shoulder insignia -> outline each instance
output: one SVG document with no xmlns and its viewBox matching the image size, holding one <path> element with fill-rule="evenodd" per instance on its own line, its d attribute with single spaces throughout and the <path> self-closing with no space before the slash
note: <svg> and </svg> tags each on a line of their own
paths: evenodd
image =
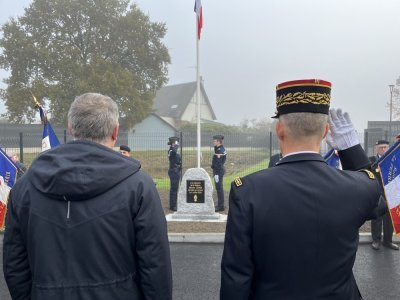
<svg viewBox="0 0 400 300">
<path fill-rule="evenodd" d="M 240 177 L 236 177 L 234 180 L 235 186 L 238 187 L 242 186 L 243 184 L 243 183 Z"/>
<path fill-rule="evenodd" d="M 371 180 L 374 180 L 375 179 L 375 175 L 370 171 L 366 169 L 363 169 L 359 171 L 364 172 L 365 172 Z"/>
</svg>

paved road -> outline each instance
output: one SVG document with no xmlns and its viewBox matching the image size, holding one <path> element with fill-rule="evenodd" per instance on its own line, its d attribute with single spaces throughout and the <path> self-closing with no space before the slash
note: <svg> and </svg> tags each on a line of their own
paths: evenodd
<svg viewBox="0 0 400 300">
<path fill-rule="evenodd" d="M 220 244 L 201 244 L 173 243 L 171 248 L 174 282 L 174 300 L 214 300 L 218 299 L 218 294 L 220 278 L 220 263 L 223 246 Z M 354 269 L 355 276 L 365 300 L 384 300 L 399 299 L 400 291 L 400 252 L 391 250 L 385 248 L 378 251 L 373 250 L 368 244 L 364 245 L 360 245 Z M 0 300 L 7 300 L 11 299 L 8 293 L 3 277 L 0 275 Z M 2 237 L 0 247 L 2 248 Z M 0 250 L 1 258 L 3 252 Z"/>
</svg>

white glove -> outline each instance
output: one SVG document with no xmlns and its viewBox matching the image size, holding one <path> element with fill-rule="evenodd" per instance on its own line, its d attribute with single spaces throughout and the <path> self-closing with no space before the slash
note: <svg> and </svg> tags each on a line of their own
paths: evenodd
<svg viewBox="0 0 400 300">
<path fill-rule="evenodd" d="M 329 150 L 333 148 L 333 149 L 338 150 L 338 148 L 334 140 L 333 139 L 331 131 L 328 131 L 328 132 L 325 138 L 326 142 L 328 145 L 328 153 L 329 151 Z"/>
<path fill-rule="evenodd" d="M 219 181 L 219 175 L 214 175 L 215 184 L 216 183 L 220 182 Z"/>
<path fill-rule="evenodd" d="M 347 112 L 343 113 L 341 109 L 335 109 L 331 108 L 329 112 L 329 117 L 330 131 L 326 137 L 326 141 L 328 145 L 337 150 L 344 150 L 359 144 L 358 136 L 353 124 L 352 123 L 349 115 Z"/>
</svg>

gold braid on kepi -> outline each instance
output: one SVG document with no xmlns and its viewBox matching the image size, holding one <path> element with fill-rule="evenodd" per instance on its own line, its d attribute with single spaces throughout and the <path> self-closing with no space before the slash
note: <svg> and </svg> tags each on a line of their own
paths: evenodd
<svg viewBox="0 0 400 300">
<path fill-rule="evenodd" d="M 307 112 L 329 114 L 331 83 L 327 81 L 319 79 L 306 79 L 304 80 L 297 80 L 284 82 L 277 85 L 276 90 L 276 115 L 272 118 L 277 118 L 281 115 L 290 113 L 301 112 Z"/>
</svg>

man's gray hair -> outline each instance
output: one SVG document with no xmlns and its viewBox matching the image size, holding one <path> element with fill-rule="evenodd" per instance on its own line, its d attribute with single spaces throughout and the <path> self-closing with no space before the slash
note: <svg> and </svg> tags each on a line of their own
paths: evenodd
<svg viewBox="0 0 400 300">
<path fill-rule="evenodd" d="M 328 115 L 319 113 L 301 112 L 297 113 L 293 113 L 281 115 L 278 119 L 286 125 L 290 132 L 292 137 L 303 137 L 320 136 L 322 137 L 325 131 L 325 127 L 328 121 Z"/>
<path fill-rule="evenodd" d="M 88 140 L 100 143 L 107 141 L 112 135 L 114 129 L 118 123 L 119 114 L 117 105 L 110 97 L 95 93 L 88 93 L 77 96 L 71 105 L 68 114 L 68 122 L 70 125 L 72 130 L 72 134 L 75 139 Z"/>
</svg>

